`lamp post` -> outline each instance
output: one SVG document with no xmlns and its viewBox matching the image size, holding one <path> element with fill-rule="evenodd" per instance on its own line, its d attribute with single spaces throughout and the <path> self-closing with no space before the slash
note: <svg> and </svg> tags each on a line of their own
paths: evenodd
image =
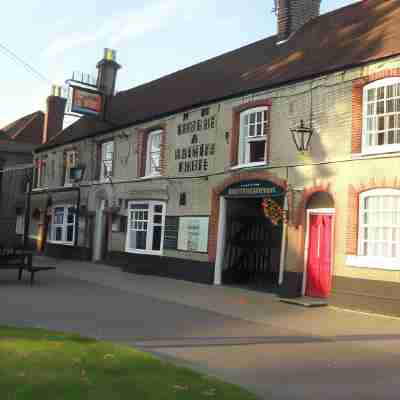
<svg viewBox="0 0 400 400">
<path fill-rule="evenodd" d="M 76 167 L 72 167 L 70 170 L 70 179 L 73 183 L 77 185 L 78 196 L 77 201 L 77 205 L 75 217 L 75 231 L 74 246 L 77 246 L 78 242 L 79 229 L 80 209 L 81 194 L 79 185 L 83 178 L 85 170 L 85 166 L 83 165 L 79 165 Z"/>
<path fill-rule="evenodd" d="M 304 153 L 304 152 L 309 151 L 310 146 L 311 138 L 313 134 L 313 129 L 311 126 L 309 127 L 305 125 L 303 120 L 301 120 L 300 125 L 294 128 L 290 129 L 292 136 L 293 141 L 296 146 L 297 150 Z"/>
</svg>

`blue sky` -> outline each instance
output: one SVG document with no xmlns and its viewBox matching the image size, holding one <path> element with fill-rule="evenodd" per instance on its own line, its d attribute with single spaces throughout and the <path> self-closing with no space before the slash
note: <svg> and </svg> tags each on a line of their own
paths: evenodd
<svg viewBox="0 0 400 400">
<path fill-rule="evenodd" d="M 54 0 L 12 0 L 3 8 L 0 29 L 0 43 L 6 46 L 28 62 L 52 82 L 62 85 L 75 69 L 94 74 L 96 62 L 102 57 L 104 46 L 117 49 L 117 60 L 123 67 L 119 72 L 117 90 L 123 90 L 151 80 L 209 58 L 258 40 L 276 33 L 276 16 L 272 14 L 273 0 L 252 0 L 247 3 L 227 0 L 118 0 L 111 1 L 99 0 L 71 0 L 62 3 Z M 22 116 L 45 107 L 45 100 L 50 91 L 50 86 L 38 79 L 0 52 L 1 67 L 0 82 L 2 89 L 0 99 L 0 127 Z M 323 13 L 354 3 L 357 0 L 321 0 Z"/>
</svg>

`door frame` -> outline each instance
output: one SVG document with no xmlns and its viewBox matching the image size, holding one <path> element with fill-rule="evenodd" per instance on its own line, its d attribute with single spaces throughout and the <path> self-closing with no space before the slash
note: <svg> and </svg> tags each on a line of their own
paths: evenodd
<svg viewBox="0 0 400 400">
<path fill-rule="evenodd" d="M 331 263 L 330 270 L 332 275 L 333 270 L 334 260 L 334 251 L 335 235 L 334 237 L 335 229 L 335 222 L 336 210 L 333 208 L 318 208 L 314 209 L 307 209 L 306 212 L 306 228 L 305 226 L 306 232 L 305 241 L 304 262 L 303 271 L 302 292 L 302 296 L 305 296 L 307 280 L 308 254 L 309 245 L 310 229 L 310 218 L 313 214 L 317 215 L 321 214 L 328 215 L 332 215 L 332 226 L 331 231 L 332 229 L 331 236 L 332 240 L 331 241 Z"/>
<path fill-rule="evenodd" d="M 93 254 L 92 261 L 100 261 L 102 258 L 102 251 L 104 230 L 105 226 L 104 222 L 104 218 L 105 200 L 99 200 L 99 207 L 96 211 L 95 218 L 94 238 L 93 249 Z"/>
</svg>

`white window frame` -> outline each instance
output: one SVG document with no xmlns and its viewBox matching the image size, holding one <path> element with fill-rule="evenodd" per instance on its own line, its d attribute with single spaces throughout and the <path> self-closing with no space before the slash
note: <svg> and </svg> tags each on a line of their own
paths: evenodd
<svg viewBox="0 0 400 400">
<path fill-rule="evenodd" d="M 365 225 L 363 221 L 364 211 L 363 213 L 365 198 L 372 196 L 389 196 L 400 197 L 400 190 L 385 188 L 379 189 L 372 189 L 361 193 L 359 197 L 359 204 L 358 233 L 357 256 L 347 256 L 346 263 L 349 266 L 364 268 L 382 269 L 389 270 L 400 270 L 400 257 L 369 256 L 363 254 L 364 235 L 363 230 L 369 225 Z M 397 226 L 400 230 L 400 225 Z M 383 224 L 382 227 L 386 227 Z M 397 246 L 400 246 L 399 242 Z"/>
<path fill-rule="evenodd" d="M 393 77 L 389 78 L 386 78 L 370 83 L 363 88 L 363 104 L 362 109 L 363 114 L 362 119 L 363 123 L 362 134 L 362 154 L 375 154 L 395 152 L 400 152 L 400 143 L 377 145 L 369 145 L 368 142 L 369 141 L 367 128 L 368 126 L 368 105 L 373 102 L 368 102 L 368 91 L 372 89 L 376 89 L 396 84 L 400 84 L 400 77 Z M 400 114 L 395 111 L 391 113 L 386 113 L 386 88 L 385 91 L 385 99 L 383 100 L 385 105 L 385 113 L 379 115 L 385 118 L 385 125 L 387 125 L 387 120 L 390 114 L 395 116 L 395 127 L 393 131 L 394 136 L 396 136 L 396 130 L 400 132 L 400 124 L 396 128 L 396 114 L 400 116 Z M 377 117 L 376 108 L 377 100 L 375 99 L 374 103 L 375 105 L 374 116 Z M 376 118 L 375 124 L 376 127 L 375 132 L 377 132 L 377 126 L 378 122 Z M 385 131 L 385 140 L 387 143 L 387 131 Z M 396 110 L 396 100 L 394 100 L 394 110 Z"/>
<path fill-rule="evenodd" d="M 245 110 L 240 113 L 239 141 L 238 142 L 238 165 L 242 167 L 245 166 L 252 166 L 263 165 L 267 164 L 266 153 L 268 141 L 268 129 L 270 122 L 268 119 L 266 120 L 262 119 L 261 123 L 262 135 L 258 136 L 250 137 L 249 135 L 245 136 L 245 117 L 258 112 L 261 112 L 264 119 L 264 112 L 266 112 L 269 119 L 269 114 L 268 112 L 270 108 L 267 106 L 259 106 L 261 107 L 256 107 Z M 263 141 L 265 142 L 264 160 L 257 162 L 250 162 L 250 142 Z"/>
<path fill-rule="evenodd" d="M 73 182 L 70 179 L 70 172 L 71 168 L 76 167 L 77 163 L 77 151 L 75 150 L 69 150 L 65 152 L 66 161 L 65 174 L 64 186 L 72 186 Z M 73 155 L 73 161 L 70 166 L 69 161 L 69 156 L 72 155 Z"/>
<path fill-rule="evenodd" d="M 163 131 L 159 129 L 152 131 L 147 135 L 146 152 L 145 177 L 149 177 L 160 176 L 161 172 L 160 167 L 161 169 L 161 136 Z M 160 146 L 159 151 L 152 151 L 151 145 L 153 140 L 154 136 L 159 136 Z M 152 158 L 152 154 L 158 154 L 158 170 L 153 167 Z"/>
<path fill-rule="evenodd" d="M 50 227 L 51 231 L 47 238 L 47 242 L 55 244 L 73 246 L 75 242 L 76 220 L 76 212 L 73 213 L 74 219 L 73 223 L 68 223 L 68 208 L 75 208 L 75 205 L 67 204 L 59 204 L 61 205 L 56 205 L 52 207 L 51 212 L 51 223 Z M 63 219 L 63 224 L 54 224 L 55 210 L 57 208 L 64 208 Z M 55 240 L 55 231 L 56 227 L 62 226 L 62 240 Z M 71 241 L 67 241 L 67 230 L 68 226 L 73 226 L 73 236 Z"/>
<path fill-rule="evenodd" d="M 39 165 L 38 164 L 37 171 L 37 183 L 36 187 L 39 188 L 43 188 L 47 187 L 47 157 L 42 157 L 37 160 Z"/>
<path fill-rule="evenodd" d="M 113 172 L 114 164 L 114 156 L 115 144 L 113 140 L 108 140 L 110 141 L 103 142 L 101 145 L 101 166 L 100 181 L 103 182 L 107 181 L 110 176 L 112 176 Z M 109 175 L 105 176 L 106 169 L 106 165 L 107 163 L 111 171 Z M 112 151 L 109 151 L 108 148 L 110 146 L 112 147 Z M 111 158 L 108 158 L 109 154 L 111 154 Z"/>
<path fill-rule="evenodd" d="M 129 201 L 127 211 L 127 221 L 126 240 L 125 251 L 129 253 L 143 254 L 156 255 L 162 255 L 163 251 L 165 226 L 166 202 L 147 200 L 139 201 L 141 200 Z M 131 211 L 131 206 L 136 204 L 148 204 L 147 234 L 146 239 L 146 249 L 134 249 L 129 247 L 131 231 L 135 231 L 131 228 L 131 217 L 130 213 L 134 210 Z M 152 250 L 153 240 L 153 230 L 154 226 L 161 226 L 161 237 L 160 250 Z M 153 219 L 155 214 L 154 211 L 154 206 L 161 205 L 162 207 L 162 220 L 161 224 L 154 224 Z"/>
<path fill-rule="evenodd" d="M 25 215 L 23 214 L 17 214 L 16 217 L 16 234 L 18 235 L 22 235 L 24 234 L 25 226 Z"/>
</svg>

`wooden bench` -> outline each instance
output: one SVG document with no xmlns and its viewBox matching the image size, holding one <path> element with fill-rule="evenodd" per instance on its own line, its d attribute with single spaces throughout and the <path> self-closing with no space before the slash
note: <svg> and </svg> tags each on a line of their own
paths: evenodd
<svg viewBox="0 0 400 400">
<path fill-rule="evenodd" d="M 32 265 L 33 256 L 32 253 L 21 251 L 14 251 L 10 250 L 9 252 L 0 252 L 0 270 L 7 269 L 18 269 L 18 280 L 22 280 L 22 274 L 24 270 L 30 273 L 30 285 L 32 286 L 34 282 L 35 272 L 53 270 L 57 267 L 47 266 L 36 266 Z"/>
</svg>

